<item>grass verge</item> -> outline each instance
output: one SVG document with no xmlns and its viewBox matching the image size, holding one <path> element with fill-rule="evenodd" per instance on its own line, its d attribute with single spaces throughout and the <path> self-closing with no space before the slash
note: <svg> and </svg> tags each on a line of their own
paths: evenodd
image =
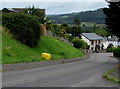
<svg viewBox="0 0 120 89">
<path fill-rule="evenodd" d="M 103 75 L 103 78 L 105 78 L 110 81 L 111 81 L 116 84 L 120 84 L 120 81 L 118 77 L 114 77 L 113 78 L 112 73 L 116 71 L 115 70 L 117 69 L 113 68 L 111 69 Z"/>
</svg>

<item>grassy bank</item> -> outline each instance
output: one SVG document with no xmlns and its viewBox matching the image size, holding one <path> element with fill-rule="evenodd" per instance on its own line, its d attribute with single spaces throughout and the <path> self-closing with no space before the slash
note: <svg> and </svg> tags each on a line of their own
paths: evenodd
<svg viewBox="0 0 120 89">
<path fill-rule="evenodd" d="M 46 60 L 41 58 L 41 53 L 46 52 L 51 54 L 52 56 L 52 60 L 62 59 L 71 58 L 79 57 L 83 56 L 83 53 L 79 50 L 67 44 L 60 41 L 53 37 L 41 37 L 41 39 L 38 44 L 39 45 L 34 48 L 31 48 L 27 46 L 22 44 L 14 39 L 12 39 L 9 35 L 3 34 L 2 37 L 2 45 L 3 43 L 2 52 L 2 63 L 5 64 L 12 63 L 29 62 L 39 61 L 43 61 Z M 1 36 L 1 32 L 0 34 Z"/>
</svg>

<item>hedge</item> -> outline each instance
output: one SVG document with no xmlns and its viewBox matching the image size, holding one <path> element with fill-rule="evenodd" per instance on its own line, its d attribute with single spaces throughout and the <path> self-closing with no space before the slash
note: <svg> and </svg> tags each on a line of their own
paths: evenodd
<svg viewBox="0 0 120 89">
<path fill-rule="evenodd" d="M 117 48 L 107 48 L 106 51 L 107 52 L 112 52 L 115 51 L 113 50 Z"/>
<path fill-rule="evenodd" d="M 16 39 L 22 43 L 27 45 L 31 47 L 32 47 L 36 46 L 40 38 L 40 32 L 41 28 L 39 23 L 35 18 L 34 16 L 28 14 L 20 13 L 4 13 L 6 14 L 2 14 L 2 25 L 9 29 L 12 34 L 13 34 L 15 39 Z"/>
<path fill-rule="evenodd" d="M 120 59 L 120 48 L 116 48 L 115 50 L 114 48 L 113 54 L 115 57 L 119 57 Z"/>
<path fill-rule="evenodd" d="M 73 37 L 72 42 L 75 48 L 80 48 L 87 49 L 88 47 L 87 43 L 82 40 L 78 38 L 74 38 Z"/>
</svg>

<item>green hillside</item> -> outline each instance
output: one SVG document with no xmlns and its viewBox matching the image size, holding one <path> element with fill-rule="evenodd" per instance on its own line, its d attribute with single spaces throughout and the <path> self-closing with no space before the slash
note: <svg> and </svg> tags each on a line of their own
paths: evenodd
<svg viewBox="0 0 120 89">
<path fill-rule="evenodd" d="M 0 65 L 2 61 L 1 62 L 2 58 L 2 35 L 1 33 L 0 35 Z M 2 14 L 0 14 L 0 28 L 2 24 Z M 0 29 L 0 34 L 1 32 L 1 31 Z"/>
<path fill-rule="evenodd" d="M 103 24 L 105 23 L 105 14 L 103 12 L 102 8 L 99 9 L 91 11 L 85 11 L 72 13 L 66 14 L 52 15 L 48 15 L 48 18 L 55 24 L 74 24 L 74 19 L 76 18 L 80 19 L 81 22 L 86 22 L 90 23 Z"/>
<path fill-rule="evenodd" d="M 77 49 L 67 44 L 60 41 L 53 37 L 41 37 L 41 41 L 40 39 L 38 46 L 34 48 L 31 48 L 27 46 L 22 44 L 14 39 L 12 39 L 9 35 L 5 34 L 3 34 L 2 37 L 2 45 L 3 43 L 2 52 L 2 57 L 3 61 L 2 59 L 3 64 L 13 63 L 26 62 L 42 61 L 46 60 L 41 58 L 41 53 L 46 52 L 51 54 L 52 56 L 52 60 L 62 59 L 69 58 L 73 58 L 83 56 L 83 53 Z M 1 32 L 0 34 L 1 36 Z"/>
</svg>

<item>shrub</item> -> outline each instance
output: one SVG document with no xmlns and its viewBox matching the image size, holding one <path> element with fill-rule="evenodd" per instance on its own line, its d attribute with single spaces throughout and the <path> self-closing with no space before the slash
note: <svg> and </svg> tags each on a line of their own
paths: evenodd
<svg viewBox="0 0 120 89">
<path fill-rule="evenodd" d="M 88 46 L 87 43 L 82 40 L 81 40 L 78 38 L 73 38 L 72 42 L 75 48 L 80 48 L 87 49 Z"/>
<path fill-rule="evenodd" d="M 113 52 L 115 50 L 113 49 L 117 49 L 113 47 L 114 48 L 108 48 L 107 47 L 106 52 Z"/>
<path fill-rule="evenodd" d="M 66 39 L 70 41 L 70 43 L 73 38 L 70 34 L 66 34 Z"/>
<path fill-rule="evenodd" d="M 113 55 L 120 58 L 120 48 L 116 48 L 115 50 L 114 48 Z"/>
<path fill-rule="evenodd" d="M 36 46 L 38 41 L 39 41 L 40 37 L 40 29 L 41 29 L 38 21 L 32 16 L 27 14 L 21 13 L 5 13 L 7 14 L 3 14 L 2 17 L 2 22 L 3 26 L 7 27 L 14 36 L 14 38 L 21 42 L 22 43 L 27 45 L 31 47 L 32 47 Z"/>
</svg>

